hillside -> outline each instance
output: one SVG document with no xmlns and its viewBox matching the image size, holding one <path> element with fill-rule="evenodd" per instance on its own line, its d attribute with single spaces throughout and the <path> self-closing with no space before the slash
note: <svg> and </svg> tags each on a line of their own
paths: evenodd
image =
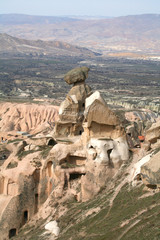
<svg viewBox="0 0 160 240">
<path fill-rule="evenodd" d="M 85 47 L 95 51 L 95 50 L 106 54 L 113 51 L 124 52 L 133 52 L 153 54 L 159 54 L 160 44 L 160 15 L 154 14 L 146 14 L 144 15 L 130 16 L 120 17 L 108 19 L 93 19 L 89 20 L 85 19 L 80 19 L 56 17 L 46 17 L 22 15 L 0 15 L 0 32 L 7 33 L 14 36 L 27 39 L 31 39 L 54 40 L 63 41 Z"/>
<path fill-rule="evenodd" d="M 64 42 L 58 41 L 46 41 L 38 40 L 36 41 L 21 39 L 14 37 L 11 36 L 7 34 L 0 34 L 0 54 L 24 55 L 37 56 L 35 55 L 47 56 L 45 55 L 54 56 L 79 56 L 94 57 L 96 54 L 89 50 L 85 48 L 75 46 Z"/>
<path fill-rule="evenodd" d="M 0 140 L 0 240 L 51 240 L 55 239 L 64 240 L 122 240 L 126 239 L 148 240 L 152 239 L 158 240 L 160 236 L 159 230 L 160 180 L 159 174 L 160 170 L 160 119 L 158 115 L 147 111 L 142 113 L 136 111 L 127 113 L 123 111 L 119 114 L 111 109 L 99 91 L 92 92 L 91 87 L 86 83 L 90 70 L 87 66 L 74 68 L 65 74 L 63 84 L 68 85 L 69 91 L 65 91 L 65 99 L 61 103 L 59 108 L 41 101 L 40 105 L 34 104 L 1 103 L 0 122 L 1 133 Z"/>
<path fill-rule="evenodd" d="M 154 192 L 153 190 L 148 191 L 144 185 L 132 186 L 123 178 L 124 171 L 120 177 L 120 173 L 116 178 L 107 184 L 114 187 L 106 189 L 101 192 L 97 197 L 85 203 L 76 203 L 73 199 L 63 203 L 63 208 L 68 210 L 57 220 L 61 230 L 58 240 L 66 240 L 70 239 L 75 240 L 118 240 L 128 240 L 132 239 L 139 240 L 149 240 L 151 239 L 158 240 L 160 236 L 159 229 L 160 220 L 159 217 L 159 209 L 160 203 L 159 199 L 160 195 L 159 191 Z M 52 235 L 45 233 L 45 225 L 47 221 L 46 219 L 40 219 L 38 222 L 36 218 L 21 229 L 18 236 L 13 239 L 16 240 L 21 240 L 23 236 L 27 240 L 48 240 L 54 237 Z M 58 214 L 62 209 L 58 203 L 52 204 L 52 198 L 50 198 L 50 207 L 53 213 L 49 220 L 54 220 Z M 112 207 L 110 204 L 113 199 Z M 116 180 L 118 184 L 116 185 Z"/>
<path fill-rule="evenodd" d="M 45 128 L 45 126 L 49 127 L 54 126 L 54 122 L 58 119 L 58 108 L 57 106 L 49 105 L 24 104 L 25 103 L 11 103 L 7 102 L 9 103 L 1 103 L 0 116 L 1 121 L 0 122 L 0 136 L 2 136 L 4 132 L 15 131 L 26 132 L 30 132 L 30 133 L 34 131 L 34 133 L 39 131 L 39 132 Z"/>
</svg>

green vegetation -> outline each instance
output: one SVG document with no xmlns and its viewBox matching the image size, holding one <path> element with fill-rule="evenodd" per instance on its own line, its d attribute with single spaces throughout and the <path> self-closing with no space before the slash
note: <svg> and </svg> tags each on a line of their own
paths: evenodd
<svg viewBox="0 0 160 240">
<path fill-rule="evenodd" d="M 144 185 L 140 185 L 133 187 L 128 184 L 125 184 L 120 191 L 114 200 L 111 209 L 109 205 L 109 201 L 114 193 L 114 188 L 107 192 L 105 189 L 97 196 L 93 199 L 87 202 L 81 203 L 77 203 L 74 199 L 66 201 L 65 204 L 68 209 L 66 213 L 62 215 L 58 221 L 61 230 L 58 239 L 61 240 L 90 240 L 128 240 L 132 239 L 141 240 L 160 240 L 160 231 L 159 227 L 160 223 L 159 213 L 160 201 L 160 192 L 158 192 L 153 195 L 146 197 L 145 194 L 147 193 L 144 189 Z M 27 240 L 39 240 L 48 239 L 49 235 L 42 235 L 45 231 L 44 226 L 45 220 L 39 220 L 35 226 L 26 225 L 20 231 L 18 236 L 13 239 L 20 240 L 22 236 Z M 89 215 L 90 210 L 99 208 L 99 212 L 94 211 Z M 58 208 L 58 204 L 54 205 Z"/>
<path fill-rule="evenodd" d="M 43 229 L 41 229 L 37 228 L 37 223 L 34 227 L 29 225 L 26 225 L 22 228 L 20 230 L 17 237 L 15 237 L 12 239 L 22 240 L 24 236 L 25 235 L 29 236 L 28 237 L 24 239 L 37 240 L 39 237 L 39 239 L 44 240 L 45 240 L 45 236 L 43 236 L 41 235 L 45 232 L 44 225 L 44 224 L 46 220 L 40 219 L 38 222 L 38 227 L 40 223 L 40 226 L 43 226 Z"/>
<path fill-rule="evenodd" d="M 159 216 L 160 198 L 160 191 L 152 196 L 144 197 L 145 192 L 143 184 L 135 187 L 127 184 L 123 186 L 110 207 L 109 203 L 115 192 L 115 187 L 117 187 L 125 177 L 122 170 L 129 165 L 132 159 L 132 155 L 117 175 L 114 187 L 110 190 L 104 189 L 93 199 L 84 203 L 78 203 L 74 199 L 63 204 L 69 209 L 57 220 L 61 230 L 59 240 L 128 240 L 132 239 L 137 240 L 156 240 L 160 239 L 160 220 Z M 109 59 L 96 58 L 96 59 L 90 59 L 90 63 L 86 61 L 86 65 L 91 66 L 88 80 L 85 82 L 92 86 L 93 91 L 98 90 L 103 93 L 107 101 L 114 100 L 113 103 L 122 101 L 127 104 L 134 104 L 138 109 L 138 103 L 141 103 L 143 97 L 145 104 L 150 104 L 150 102 L 160 95 L 160 62 L 118 59 L 107 58 Z M 24 101 L 24 99 L 18 97 L 20 93 L 29 93 L 28 98 L 30 102 L 35 97 L 42 97 L 47 96 L 54 99 L 60 99 L 60 101 L 64 98 L 70 87 L 65 84 L 63 78 L 63 74 L 80 64 L 85 59 L 77 58 L 46 58 L 36 59 L 27 57 L 23 58 L 8 59 L 6 58 L 0 60 L 0 69 L 1 73 L 0 78 L 1 100 L 6 101 L 5 97 L 10 101 Z M 46 239 L 47 235 L 43 236 L 45 220 L 39 220 L 33 227 L 26 225 L 20 231 L 18 236 L 13 239 L 40 240 Z M 46 158 L 53 146 L 39 146 L 38 150 L 20 151 L 18 155 L 19 160 L 32 153 L 39 151 L 42 157 Z M 118 109 L 117 113 L 122 122 L 127 126 L 128 122 L 124 119 L 124 111 Z M 75 167 L 75 164 L 64 163 L 61 168 L 70 168 Z M 99 212 L 90 214 L 87 213 L 95 208 L 100 208 Z M 72 143 L 70 140 L 62 139 L 57 139 L 58 142 Z M 17 162 L 13 162 L 8 165 L 9 169 L 17 166 Z M 23 139 L 17 139 L 13 141 L 8 141 L 8 143 L 18 143 Z M 35 162 L 39 168 L 40 161 Z M 92 66 L 92 60 L 96 63 Z M 153 153 L 157 153 L 160 149 L 158 149 Z M 112 184 L 112 182 L 108 182 L 108 186 Z M 52 219 L 55 220 L 55 215 Z"/>
<path fill-rule="evenodd" d="M 23 160 L 21 159 L 23 158 L 29 154 L 33 153 L 37 151 L 40 151 L 38 150 L 31 150 L 25 151 L 23 150 L 19 152 L 18 153 L 17 155 L 19 160 Z"/>
<path fill-rule="evenodd" d="M 57 139 L 57 142 L 61 143 L 72 144 L 73 144 L 73 141 L 72 141 L 68 139 Z"/>
<path fill-rule="evenodd" d="M 160 150 L 160 146 L 159 148 L 155 149 L 153 153 L 153 155 L 157 154 Z"/>
<path fill-rule="evenodd" d="M 43 146 L 39 146 L 41 153 L 41 155 L 43 159 L 47 158 L 47 155 L 48 157 L 50 150 L 54 147 L 52 146 L 45 145 Z"/>
<path fill-rule="evenodd" d="M 91 59 L 85 59 L 77 57 L 47 57 L 43 56 L 38 58 L 29 56 L 19 57 L 12 57 L 8 55 L 8 57 L 2 57 L 0 61 L 0 96 L 1 101 L 10 101 L 23 102 L 27 100 L 32 102 L 34 98 L 38 98 L 47 97 L 52 98 L 54 103 L 59 104 L 57 100 L 62 101 L 64 98 L 70 87 L 64 82 L 63 77 L 64 74 L 73 68 L 83 64 L 90 67 L 91 71 L 89 72 L 89 76 L 86 83 L 90 85 L 93 91 L 98 90 L 103 94 L 107 102 L 116 107 L 117 105 L 124 107 L 122 103 L 127 104 L 137 109 L 147 107 L 157 112 L 160 106 L 159 100 L 160 90 L 160 62 L 152 61 L 109 58 L 103 58 L 99 57 Z M 24 93 L 27 96 L 24 98 Z"/>
<path fill-rule="evenodd" d="M 9 157 L 10 153 L 11 152 L 2 145 L 0 147 L 0 166 L 3 165 L 4 161 Z"/>
<path fill-rule="evenodd" d="M 10 140 L 7 142 L 8 144 L 13 143 L 17 143 L 17 144 L 22 141 L 24 140 L 22 139 L 13 139 L 15 140 Z"/>
<path fill-rule="evenodd" d="M 108 193 L 102 193 L 93 200 L 86 203 L 76 204 L 72 205 L 66 215 L 62 216 L 59 224 L 61 228 L 61 234 L 58 239 L 63 240 L 67 240 L 71 238 L 77 240 L 87 239 L 102 240 L 135 239 L 139 240 L 148 239 L 159 239 L 160 233 L 159 227 L 160 221 L 158 217 L 158 211 L 160 203 L 160 192 L 152 196 L 144 198 L 141 198 L 145 192 L 143 191 L 144 186 L 139 186 L 134 188 L 126 184 L 121 190 L 115 199 L 112 207 L 109 213 L 109 206 L 108 201 L 110 197 Z M 102 208 L 101 209 L 98 214 L 93 213 L 93 214 L 87 217 L 83 217 L 89 210 L 98 206 Z M 132 225 L 137 221 L 140 221 L 133 227 L 132 229 Z"/>
</svg>

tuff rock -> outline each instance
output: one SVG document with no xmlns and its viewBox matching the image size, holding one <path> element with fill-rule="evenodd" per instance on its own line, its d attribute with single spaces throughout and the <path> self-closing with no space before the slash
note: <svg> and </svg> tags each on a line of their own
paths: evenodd
<svg viewBox="0 0 160 240">
<path fill-rule="evenodd" d="M 64 77 L 64 79 L 66 82 L 67 83 L 70 85 L 70 84 L 74 84 L 78 82 L 84 82 L 88 76 L 88 73 L 90 69 L 87 67 L 80 67 L 73 69 L 67 73 Z"/>
<path fill-rule="evenodd" d="M 64 79 L 71 82 L 74 81 L 74 85 L 71 89 L 67 95 L 65 100 L 61 103 L 59 111 L 59 121 L 56 122 L 55 131 L 55 136 L 73 136 L 81 134 L 83 130 L 82 125 L 83 120 L 84 118 L 85 100 L 91 93 L 91 88 L 84 82 L 88 75 L 88 73 L 89 69 L 85 67 L 80 67 L 82 68 L 77 68 L 72 70 L 66 75 Z"/>
<path fill-rule="evenodd" d="M 55 124 L 55 130 L 48 135 L 38 134 L 35 136 L 24 137 L 26 142 L 15 143 L 5 144 L 4 147 L 10 147 L 10 154 L 1 167 L 0 176 L 0 231 L 3 236 L 3 240 L 8 238 L 9 234 L 12 234 L 12 229 L 16 235 L 20 227 L 29 221 L 39 210 L 46 201 L 51 196 L 52 201 L 54 201 L 72 196 L 79 201 L 86 201 L 94 197 L 115 175 L 119 170 L 121 166 L 129 157 L 129 150 L 124 129 L 119 119 L 116 115 L 107 105 L 105 101 L 98 91 L 92 94 L 90 87 L 83 82 L 87 78 L 88 68 L 82 68 L 73 72 L 69 76 L 70 81 L 74 78 L 74 85 L 61 105 L 59 111 L 59 119 Z M 48 212 L 41 216 L 47 216 Z M 17 145 L 17 150 L 14 149 Z"/>
<path fill-rule="evenodd" d="M 160 121 L 159 119 L 154 123 L 153 123 L 151 127 L 147 130 L 146 135 L 146 140 L 150 142 L 151 143 L 156 143 L 159 138 L 160 140 Z"/>
<path fill-rule="evenodd" d="M 151 188 L 155 188 L 160 187 L 160 150 L 159 152 L 151 156 L 150 160 L 141 167 L 141 174 L 143 182 L 149 187 Z"/>
</svg>

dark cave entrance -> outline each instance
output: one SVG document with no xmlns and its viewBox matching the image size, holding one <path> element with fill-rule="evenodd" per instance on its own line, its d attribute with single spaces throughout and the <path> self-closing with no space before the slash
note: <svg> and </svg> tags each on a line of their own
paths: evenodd
<svg viewBox="0 0 160 240">
<path fill-rule="evenodd" d="M 38 211 L 38 203 L 39 195 L 37 194 L 35 194 L 35 202 L 34 209 L 34 213 L 37 213 Z"/>
<path fill-rule="evenodd" d="M 70 176 L 69 180 L 71 181 L 74 180 L 81 178 L 82 175 L 85 175 L 85 173 L 71 173 Z"/>
<path fill-rule="evenodd" d="M 26 211 L 28 210 L 24 211 L 23 216 L 23 224 L 25 224 L 28 220 L 28 211 Z"/>
<path fill-rule="evenodd" d="M 157 189 L 157 185 L 153 184 L 147 184 L 146 186 L 149 188 L 153 189 Z"/>
<path fill-rule="evenodd" d="M 108 158 L 110 167 L 114 167 L 114 165 L 112 161 L 110 156 L 113 149 L 109 149 L 108 151 L 107 149 Z"/>
<path fill-rule="evenodd" d="M 9 239 L 15 236 L 16 234 L 16 228 L 12 228 L 14 229 L 10 229 L 9 232 Z"/>
<path fill-rule="evenodd" d="M 110 156 L 113 149 L 111 149 L 107 150 L 107 152 L 109 161 L 110 163 L 111 159 Z"/>
<path fill-rule="evenodd" d="M 53 146 L 57 144 L 57 142 L 53 139 L 51 139 L 49 140 L 47 145 L 49 146 Z"/>
</svg>

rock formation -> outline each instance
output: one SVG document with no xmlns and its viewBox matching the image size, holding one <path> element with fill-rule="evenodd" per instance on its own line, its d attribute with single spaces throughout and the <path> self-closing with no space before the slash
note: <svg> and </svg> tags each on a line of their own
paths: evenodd
<svg viewBox="0 0 160 240">
<path fill-rule="evenodd" d="M 159 187 L 160 189 L 160 150 L 159 152 L 153 155 L 152 156 L 150 160 L 141 167 L 141 172 L 142 180 L 147 186 L 151 188 L 155 188 Z"/>
<path fill-rule="evenodd" d="M 58 108 L 57 106 L 47 105 L 27 104 L 13 103 L 8 103 L 1 103 L 0 114 L 0 119 L 1 117 L 0 124 L 0 128 L 1 132 L 9 132 L 14 130 L 17 131 L 35 133 L 39 132 L 46 127 L 51 126 L 49 125 L 54 125 L 55 120 L 59 119 L 58 118 Z"/>
<path fill-rule="evenodd" d="M 151 127 L 146 131 L 146 140 L 150 142 L 151 143 L 156 143 L 159 138 L 160 140 L 160 121 L 158 118 L 155 124 L 154 122 Z"/>
<path fill-rule="evenodd" d="M 54 134 L 51 132 L 49 136 L 41 136 L 41 135 L 26 137 L 25 141 L 4 143 L 3 147 L 9 150 L 10 154 L 1 167 L 0 178 L 0 199 L 1 203 L 0 212 L 0 231 L 3 236 L 3 240 L 11 237 L 18 233 L 18 229 L 26 223 L 38 210 L 46 200 L 51 193 L 53 201 L 62 197 L 69 192 L 78 201 L 86 201 L 94 197 L 118 171 L 123 163 L 129 158 L 129 152 L 124 129 L 120 121 L 116 115 L 107 105 L 99 92 L 91 93 L 90 87 L 84 83 L 87 77 L 89 69 L 85 67 L 72 70 L 65 77 L 65 81 L 70 84 L 74 84 L 63 103 L 61 105 L 59 111 L 59 121 L 56 122 Z M 54 116 L 54 108 L 52 112 L 45 108 L 43 112 L 46 117 Z M 24 119 L 24 121 L 30 122 L 31 118 Z M 17 220 L 12 221 L 13 217 Z M 20 112 L 16 110 L 17 115 Z M 47 116 L 44 112 L 48 112 Z"/>
<path fill-rule="evenodd" d="M 92 93 L 89 86 L 85 84 L 89 69 L 85 67 L 73 69 L 65 77 L 65 81 L 69 84 L 74 84 L 59 109 L 59 119 L 56 123 L 53 132 L 54 121 L 58 119 L 57 112 L 57 108 L 50 106 L 40 106 L 39 111 L 35 105 L 24 105 L 14 104 L 14 112 L 10 105 L 6 104 L 2 105 L 1 112 L 4 114 L 0 123 L 1 129 L 7 131 L 4 119 L 6 119 L 7 123 L 11 123 L 16 134 L 19 126 L 21 130 L 26 130 L 33 134 L 39 129 L 45 128 L 45 130 L 33 135 L 17 137 L 12 133 L 12 139 L 6 141 L 4 137 L 1 139 L 0 152 L 0 240 L 7 240 L 16 235 L 21 227 L 34 217 L 37 221 L 41 218 L 46 221 L 43 225 L 48 234 L 51 234 L 50 239 L 57 237 L 60 233 L 58 218 L 63 215 L 64 208 L 60 214 L 61 203 L 72 199 L 84 202 L 94 198 L 104 188 L 114 191 L 112 197 L 104 200 L 111 201 L 107 207 L 112 207 L 114 198 L 127 181 L 136 184 L 136 182 L 141 181 L 150 189 L 160 188 L 160 181 L 159 172 L 160 166 L 159 162 L 160 154 L 160 125 L 158 120 L 147 130 L 138 122 L 133 122 L 125 128 L 117 115 L 109 107 L 101 95 L 98 91 Z M 130 148 L 133 155 L 133 159 L 130 166 L 129 161 L 130 154 L 127 139 L 132 140 Z M 54 212 L 58 207 L 58 212 L 55 219 L 50 216 L 54 203 L 55 207 Z M 42 123 L 52 125 L 48 132 Z M 91 209 L 91 213 L 95 211 L 100 212 L 99 204 L 97 208 Z M 120 175 L 123 175 L 123 181 L 118 184 Z M 144 138 L 138 138 L 140 134 L 145 134 Z M 116 190 L 110 188 L 113 182 Z"/>
<path fill-rule="evenodd" d="M 102 97 L 101 97 L 99 92 L 96 92 L 86 99 L 86 106 L 84 114 L 84 121 L 83 123 L 84 133 L 88 139 L 96 137 L 97 138 L 102 138 L 115 139 L 124 135 L 124 130 L 121 126 L 120 122 L 118 118 L 113 111 L 110 110 Z"/>
<path fill-rule="evenodd" d="M 88 75 L 89 69 L 88 67 L 81 67 L 73 69 L 67 73 L 64 77 L 64 79 L 66 82 L 66 83 L 70 84 L 74 84 L 79 82 L 83 82 L 87 79 Z"/>
<path fill-rule="evenodd" d="M 35 215 L 40 207 L 46 200 L 52 191 L 54 186 L 53 183 L 53 162 L 46 160 L 45 150 L 48 153 L 51 148 L 50 146 L 43 146 L 35 145 L 39 149 L 34 148 L 30 150 L 25 147 L 29 146 L 30 138 L 28 142 L 10 143 L 6 143 L 6 148 L 8 147 L 10 149 L 11 153 L 7 160 L 2 165 L 0 170 L 0 200 L 1 204 L 0 211 L 0 232 L 1 234 L 0 239 L 2 240 L 7 239 L 14 235 L 18 233 L 18 229 L 20 228 Z"/>
<path fill-rule="evenodd" d="M 79 135 L 83 132 L 82 124 L 84 116 L 83 114 L 85 107 L 85 100 L 91 93 L 91 89 L 86 83 L 85 85 L 85 81 L 88 76 L 88 74 L 89 68 L 85 67 L 81 67 L 72 70 L 67 73 L 64 78 L 67 83 L 69 84 L 73 84 L 73 86 L 60 106 L 59 113 L 59 120 L 56 124 L 55 129 L 55 136 L 70 136 Z"/>
<path fill-rule="evenodd" d="M 80 189 L 78 193 L 74 188 L 74 194 L 78 201 L 85 201 L 95 196 L 106 183 L 107 180 L 114 176 L 124 161 L 125 162 L 129 157 L 128 146 L 124 129 L 120 121 L 113 111 L 111 111 L 98 91 L 91 93 L 89 86 L 85 85 L 84 81 L 88 75 L 88 68 L 79 68 L 71 70 L 65 77 L 65 81 L 70 84 L 74 83 L 74 85 L 67 96 L 64 102 L 61 104 L 59 112 L 59 120 L 56 124 L 55 131 L 55 136 L 58 138 L 63 138 L 69 136 L 71 141 L 73 135 L 79 135 L 77 142 L 66 146 L 58 143 L 52 150 L 53 156 L 51 157 L 57 160 L 57 166 L 55 169 L 57 173 L 55 176 L 56 180 L 55 185 L 56 186 L 55 193 L 57 196 L 61 196 L 66 186 L 68 186 L 68 189 L 73 188 L 71 183 L 73 179 L 77 179 L 77 185 L 76 189 Z"/>
</svg>

